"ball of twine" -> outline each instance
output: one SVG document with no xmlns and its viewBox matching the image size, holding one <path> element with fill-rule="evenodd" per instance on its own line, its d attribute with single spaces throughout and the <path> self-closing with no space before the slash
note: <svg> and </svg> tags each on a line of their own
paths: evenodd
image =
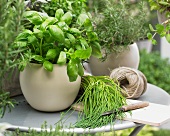
<svg viewBox="0 0 170 136">
<path fill-rule="evenodd" d="M 120 86 L 123 90 L 122 93 L 125 97 L 130 98 L 138 98 L 146 91 L 147 87 L 147 80 L 145 76 L 141 71 L 127 67 L 120 67 L 118 68 L 117 68 L 111 71 L 110 77 L 113 79 L 115 79 L 119 82 Z"/>
</svg>

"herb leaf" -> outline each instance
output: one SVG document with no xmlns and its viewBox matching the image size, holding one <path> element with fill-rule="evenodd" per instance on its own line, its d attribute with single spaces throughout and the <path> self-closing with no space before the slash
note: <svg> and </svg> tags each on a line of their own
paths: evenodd
<svg viewBox="0 0 170 136">
<path fill-rule="evenodd" d="M 55 25 L 50 25 L 49 27 L 49 31 L 51 35 L 55 38 L 56 41 L 64 43 L 65 39 L 64 33 L 63 32 L 60 28 Z"/>
<path fill-rule="evenodd" d="M 78 76 L 78 67 L 75 59 L 71 59 L 68 64 L 67 67 L 67 74 L 69 77 L 69 81 L 71 82 L 76 81 L 76 80 Z"/>
<path fill-rule="evenodd" d="M 52 72 L 53 70 L 53 64 L 50 62 L 49 61 L 45 61 L 43 64 L 43 67 L 48 71 Z"/>
</svg>

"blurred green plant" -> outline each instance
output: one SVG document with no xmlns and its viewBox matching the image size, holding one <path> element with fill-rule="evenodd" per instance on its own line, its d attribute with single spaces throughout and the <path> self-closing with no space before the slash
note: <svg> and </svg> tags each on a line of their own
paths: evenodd
<svg viewBox="0 0 170 136">
<path fill-rule="evenodd" d="M 136 135 L 139 136 L 169 136 L 170 134 L 170 130 L 160 129 L 156 127 L 152 127 L 148 125 L 147 125 Z M 112 135 L 117 136 L 129 136 L 129 135 L 133 130 L 135 128 L 129 128 L 131 129 L 120 130 L 115 132 L 115 134 L 113 134 L 113 132 L 106 133 L 102 136 L 114 136 Z"/>
<path fill-rule="evenodd" d="M 161 129 L 157 131 L 152 131 L 153 135 L 154 136 L 169 136 L 170 134 L 170 130 L 166 129 Z"/>
<path fill-rule="evenodd" d="M 154 33 L 150 33 L 150 31 L 147 35 L 148 39 L 150 39 L 152 42 L 152 44 L 157 44 L 157 41 L 154 39 L 156 34 L 157 34 L 161 37 L 165 37 L 168 42 L 170 43 L 170 32 L 169 34 L 170 28 L 170 18 L 169 20 L 170 16 L 170 0 L 149 0 L 150 8 L 152 10 L 157 10 L 160 14 L 160 16 L 164 16 L 162 17 L 166 19 L 165 20 L 159 24 L 154 25 L 154 26 L 150 24 L 150 26 L 149 24 L 150 30 Z"/>
<path fill-rule="evenodd" d="M 157 10 L 161 12 L 167 12 L 168 15 L 170 15 L 170 13 L 166 11 L 170 11 L 170 1 L 168 0 L 148 0 L 148 1 L 150 5 L 151 10 Z"/>
<path fill-rule="evenodd" d="M 161 57 L 159 52 L 154 52 L 148 53 L 144 50 L 140 51 L 140 62 L 139 67 L 138 69 L 142 72 L 143 72 L 147 79 L 149 83 L 156 85 L 161 88 L 168 92 L 170 95 L 170 86 L 168 85 L 170 82 L 170 63 L 168 59 L 162 58 Z"/>
<path fill-rule="evenodd" d="M 87 0 L 87 3 L 88 7 L 87 7 L 89 11 L 89 12 L 93 13 L 100 12 L 105 9 L 103 8 L 106 8 L 107 0 Z"/>
<path fill-rule="evenodd" d="M 9 97 L 9 93 L 6 93 L 4 89 L 3 91 L 3 84 L 6 77 L 6 72 L 9 75 L 10 72 L 15 65 L 15 61 L 14 60 L 16 57 L 16 55 L 12 53 L 18 51 L 14 50 L 13 51 L 12 44 L 15 38 L 22 28 L 21 22 L 24 9 L 24 1 L 22 0 L 1 0 L 0 3 L 0 45 L 1 49 L 0 54 L 0 116 L 1 118 L 4 114 L 7 107 L 9 108 L 14 106 L 13 103 L 13 99 L 12 101 Z"/>
</svg>

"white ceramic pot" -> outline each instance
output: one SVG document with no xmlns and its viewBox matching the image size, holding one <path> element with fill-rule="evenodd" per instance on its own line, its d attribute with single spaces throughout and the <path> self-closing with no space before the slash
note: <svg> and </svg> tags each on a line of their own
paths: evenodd
<svg viewBox="0 0 170 136">
<path fill-rule="evenodd" d="M 68 77 L 67 74 L 67 67 L 65 66 L 54 65 L 54 68 L 52 72 L 49 72 L 44 69 L 41 64 L 31 64 L 27 65 L 23 72 L 20 73 L 20 83 L 23 94 L 29 104 L 34 108 L 38 110 L 43 111 L 50 112 L 63 110 L 67 108 L 72 104 L 76 97 L 79 91 L 81 82 L 81 77 L 78 77 L 76 81 L 74 82 L 70 82 Z"/>
<path fill-rule="evenodd" d="M 126 50 L 118 54 L 113 53 L 109 55 L 108 55 L 107 59 L 103 62 L 102 62 L 98 59 L 94 57 L 92 57 L 90 58 L 89 67 L 91 71 L 92 75 L 110 75 L 110 73 L 112 70 L 121 66 L 133 68 L 138 69 L 140 59 L 139 52 L 138 48 L 136 43 L 129 45 L 129 49 Z"/>
</svg>

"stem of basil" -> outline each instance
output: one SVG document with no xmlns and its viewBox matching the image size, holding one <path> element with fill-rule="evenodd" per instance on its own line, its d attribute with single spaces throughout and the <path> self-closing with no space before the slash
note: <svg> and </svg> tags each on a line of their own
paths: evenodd
<svg viewBox="0 0 170 136">
<path fill-rule="evenodd" d="M 40 44 L 40 54 L 42 57 L 42 43 L 43 39 L 41 39 Z"/>
</svg>

